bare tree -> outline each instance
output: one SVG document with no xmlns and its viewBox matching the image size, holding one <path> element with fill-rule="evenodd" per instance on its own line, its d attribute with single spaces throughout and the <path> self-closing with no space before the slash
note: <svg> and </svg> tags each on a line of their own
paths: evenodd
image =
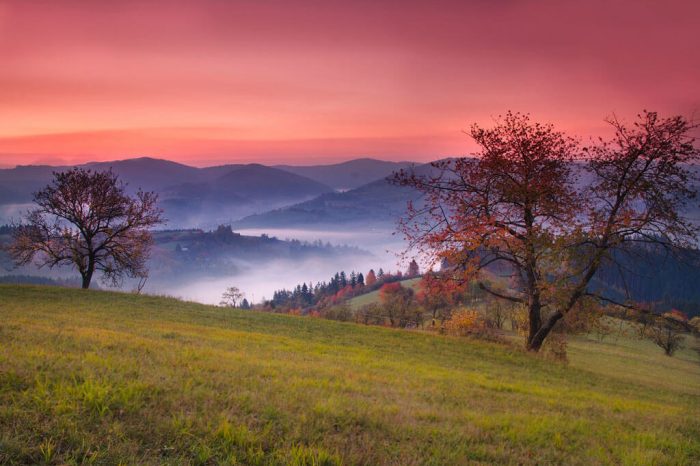
<svg viewBox="0 0 700 466">
<path fill-rule="evenodd" d="M 496 299 L 488 303 L 487 308 L 488 322 L 496 329 L 502 330 L 505 323 L 511 316 L 513 309 L 513 303 L 506 305 L 500 300 Z"/>
<path fill-rule="evenodd" d="M 227 307 L 237 307 L 239 303 L 246 295 L 236 287 L 228 287 L 222 295 L 222 299 L 220 302 L 220 306 Z"/>
<path fill-rule="evenodd" d="M 650 324 L 646 325 L 644 333 L 647 338 L 663 349 L 666 356 L 673 356 L 676 351 L 683 347 L 684 337 L 687 332 L 687 327 L 678 322 L 673 319 L 662 316 L 654 316 Z"/>
<path fill-rule="evenodd" d="M 464 280 L 478 279 L 481 288 L 495 297 L 526 306 L 528 317 L 527 348 L 537 352 L 558 321 L 573 309 L 582 298 L 591 297 L 604 301 L 610 300 L 591 291 L 589 284 L 603 265 L 614 260 L 614 253 L 629 244 L 652 243 L 668 249 L 691 245 L 697 237 L 697 227 L 682 215 L 683 209 L 697 194 L 692 185 L 693 178 L 692 165 L 700 156 L 689 134 L 693 126 L 682 117 L 663 119 L 652 112 L 645 112 L 631 128 L 614 118 L 608 121 L 615 130 L 615 138 L 582 150 L 576 141 L 546 125 L 531 122 L 528 115 L 509 113 L 490 130 L 473 125 L 470 136 L 483 148 L 477 157 L 446 160 L 433 163 L 436 174 L 418 175 L 410 171 L 401 172 L 394 179 L 397 183 L 414 187 L 425 193 L 425 206 L 411 206 L 400 227 L 412 244 L 433 257 L 436 263 L 444 260 L 453 265 L 453 274 Z M 491 288 L 483 274 L 487 267 L 510 276 L 515 286 L 507 293 Z"/>
<path fill-rule="evenodd" d="M 16 264 L 23 265 L 35 262 L 39 267 L 74 266 L 82 276 L 82 288 L 88 289 L 95 271 L 101 272 L 104 280 L 114 286 L 119 286 L 125 277 L 137 278 L 141 284 L 148 274 L 146 264 L 153 239 L 148 229 L 163 222 L 162 211 L 156 206 L 157 194 L 138 190 L 134 198 L 125 193 L 125 186 L 112 171 L 99 172 L 80 168 L 75 168 L 64 172 L 55 172 L 52 183 L 33 195 L 37 207 L 29 211 L 24 222 L 15 229 L 13 242 L 9 250 Z"/>
</svg>

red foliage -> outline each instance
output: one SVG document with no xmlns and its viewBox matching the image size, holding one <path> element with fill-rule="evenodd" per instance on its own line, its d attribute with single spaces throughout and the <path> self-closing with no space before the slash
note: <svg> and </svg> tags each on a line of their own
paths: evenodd
<svg viewBox="0 0 700 466">
<path fill-rule="evenodd" d="M 391 283 L 387 283 L 382 286 L 379 291 L 380 301 L 384 302 L 392 297 L 392 295 L 399 293 L 403 287 L 399 282 L 393 282 Z"/>
<path fill-rule="evenodd" d="M 597 296 L 589 290 L 589 286 L 613 248 L 641 238 L 655 243 L 657 237 L 681 247 L 696 244 L 699 230 L 692 220 L 682 215 L 684 206 L 698 195 L 692 181 L 697 177 L 689 168 L 700 160 L 700 151 L 694 147 L 692 133 L 697 127 L 682 117 L 660 118 L 655 112 L 646 112 L 630 127 L 615 119 L 608 120 L 616 132 L 613 138 L 582 149 L 577 141 L 556 130 L 550 125 L 531 122 L 530 116 L 509 112 L 492 128 L 472 127 L 469 133 L 482 150 L 478 157 L 448 159 L 434 162 L 431 174 L 402 171 L 393 178 L 398 184 L 415 188 L 424 194 L 424 205 L 418 208 L 410 204 L 406 215 L 401 222 L 401 229 L 418 251 L 450 265 L 467 279 L 476 279 L 481 290 L 496 297 L 527 306 L 528 328 L 527 349 L 538 351 L 553 328 L 582 299 Z M 504 291 L 492 288 L 483 274 L 487 269 L 518 278 L 518 287 Z M 588 170 L 586 180 L 580 180 L 580 167 Z"/>
<path fill-rule="evenodd" d="M 376 284 L 377 279 L 376 275 L 373 269 L 371 269 L 367 274 L 365 278 L 365 283 L 367 287 L 372 286 L 375 282 Z"/>
</svg>

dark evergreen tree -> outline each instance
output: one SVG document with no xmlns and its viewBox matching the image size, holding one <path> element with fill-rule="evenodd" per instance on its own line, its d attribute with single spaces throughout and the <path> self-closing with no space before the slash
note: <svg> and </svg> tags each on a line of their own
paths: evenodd
<svg viewBox="0 0 700 466">
<path fill-rule="evenodd" d="M 407 276 L 410 277 L 417 277 L 420 273 L 419 265 L 418 264 L 414 258 L 410 263 L 407 272 Z"/>
</svg>

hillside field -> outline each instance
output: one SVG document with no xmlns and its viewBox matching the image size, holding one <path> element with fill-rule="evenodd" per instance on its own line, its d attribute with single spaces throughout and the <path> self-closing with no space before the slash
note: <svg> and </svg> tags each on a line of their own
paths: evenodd
<svg viewBox="0 0 700 466">
<path fill-rule="evenodd" d="M 295 464 L 299 465 L 366 464 L 700 464 L 700 363 L 691 346 L 670 359 L 650 343 L 624 338 L 602 342 L 576 338 L 569 345 L 569 366 L 503 346 L 474 340 L 316 319 L 219 308 L 152 296 L 34 286 L 0 285 L 0 464 Z"/>
<path fill-rule="evenodd" d="M 351 309 L 356 310 L 373 303 L 380 303 L 379 294 L 379 290 L 375 290 L 375 291 L 357 296 L 349 300 L 348 303 Z M 418 286 L 420 282 L 421 278 L 413 278 L 400 281 L 401 285 L 404 287 L 413 289 L 414 291 L 418 291 Z"/>
</svg>

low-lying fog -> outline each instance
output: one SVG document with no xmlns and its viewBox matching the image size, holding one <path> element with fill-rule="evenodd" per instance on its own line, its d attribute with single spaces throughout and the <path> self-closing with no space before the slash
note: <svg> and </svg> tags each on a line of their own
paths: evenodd
<svg viewBox="0 0 700 466">
<path fill-rule="evenodd" d="M 21 218 L 25 215 L 27 211 L 36 206 L 31 203 L 16 203 L 14 204 L 0 204 L 0 225 L 6 224 L 15 223 L 19 222 Z"/>
<path fill-rule="evenodd" d="M 224 291 L 228 287 L 235 286 L 244 292 L 249 301 L 257 303 L 263 300 L 272 298 L 273 292 L 282 288 L 291 289 L 298 284 L 313 282 L 326 281 L 337 272 L 343 270 L 349 275 L 351 271 L 361 272 L 366 275 L 371 268 L 377 271 L 382 268 L 386 271 L 405 270 L 407 264 L 402 264 L 398 255 L 403 251 L 404 243 L 400 236 L 392 234 L 392 230 L 358 232 L 354 231 L 328 231 L 289 229 L 248 229 L 235 231 L 244 235 L 258 236 L 264 234 L 282 239 L 296 239 L 310 242 L 318 240 L 336 245 L 344 245 L 355 246 L 371 253 L 371 255 L 352 255 L 348 254 L 330 258 L 318 258 L 295 261 L 283 260 L 269 261 L 262 263 L 237 262 L 241 272 L 229 276 L 198 278 L 183 280 L 173 276 L 171 281 L 155 277 L 146 286 L 144 291 L 148 293 L 163 294 L 209 304 L 218 304 Z"/>
</svg>

